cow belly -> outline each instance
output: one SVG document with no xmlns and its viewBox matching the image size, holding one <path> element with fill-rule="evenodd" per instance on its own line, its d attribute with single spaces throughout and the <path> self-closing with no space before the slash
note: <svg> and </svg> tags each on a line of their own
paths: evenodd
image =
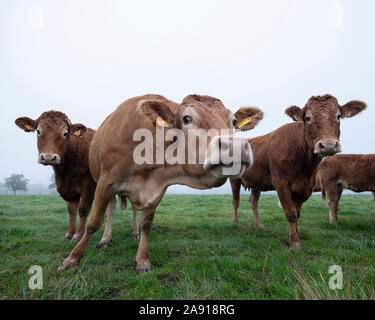
<svg viewBox="0 0 375 320">
<path fill-rule="evenodd" d="M 340 184 L 345 188 L 351 190 L 355 192 L 374 191 L 375 191 L 375 185 L 371 184 L 367 182 L 353 182 L 339 181 L 339 185 Z"/>
</svg>

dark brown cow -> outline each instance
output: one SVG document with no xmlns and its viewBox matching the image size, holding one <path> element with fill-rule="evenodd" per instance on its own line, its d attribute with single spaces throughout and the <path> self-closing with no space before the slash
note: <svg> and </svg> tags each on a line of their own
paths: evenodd
<svg viewBox="0 0 375 320">
<path fill-rule="evenodd" d="M 38 162 L 44 165 L 50 165 L 54 168 L 56 188 L 59 194 L 67 203 L 68 212 L 70 217 L 68 229 L 65 235 L 65 239 L 71 239 L 78 242 L 82 237 L 84 233 L 86 220 L 91 208 L 95 192 L 96 184 L 91 175 L 89 168 L 88 161 L 89 147 L 95 132 L 81 124 L 72 124 L 68 117 L 64 113 L 57 111 L 49 111 L 43 113 L 38 119 L 34 120 L 27 117 L 18 118 L 14 123 L 26 132 L 37 132 L 37 144 L 39 153 Z M 108 212 L 108 222 L 102 239 L 99 246 L 106 247 L 111 240 L 111 224 L 116 204 L 116 200 L 112 198 Z M 76 231 L 76 220 L 77 212 L 79 210 L 80 222 Z"/>
<path fill-rule="evenodd" d="M 236 223 L 240 194 L 240 187 L 251 188 L 251 205 L 255 218 L 258 227 L 263 228 L 258 212 L 258 202 L 261 191 L 276 190 L 280 200 L 287 220 L 289 224 L 289 239 L 291 248 L 300 248 L 301 244 L 298 236 L 297 225 L 303 203 L 310 197 L 314 186 L 317 167 L 324 156 L 332 155 L 341 151 L 340 139 L 340 118 L 351 117 L 357 114 L 366 108 L 366 104 L 360 101 L 351 101 L 343 106 L 339 105 L 336 98 L 330 95 L 325 95 L 310 98 L 303 109 L 295 106 L 286 109 L 285 113 L 297 122 L 285 125 L 266 135 L 254 138 L 248 140 L 252 148 L 255 164 L 238 179 L 231 181 L 233 195 L 234 219 Z"/>
<path fill-rule="evenodd" d="M 327 196 L 330 219 L 330 223 L 333 224 L 337 222 L 337 218 L 338 204 L 344 189 L 349 189 L 355 192 L 360 192 L 369 191 L 373 192 L 374 200 L 375 203 L 375 154 L 342 154 L 324 159 L 319 166 L 318 170 L 322 192 L 322 198 L 325 200 Z"/>
<path fill-rule="evenodd" d="M 238 137 L 234 134 L 234 127 L 241 123 L 241 130 L 250 130 L 264 115 L 258 108 L 242 108 L 234 115 L 217 99 L 206 96 L 193 95 L 186 97 L 180 105 L 158 95 L 147 95 L 129 99 L 119 106 L 101 125 L 91 144 L 89 162 L 92 175 L 98 183 L 95 195 L 93 212 L 89 219 L 84 236 L 58 269 L 62 270 L 78 264 L 86 249 L 90 237 L 103 223 L 105 209 L 110 199 L 116 194 L 121 194 L 129 198 L 134 207 L 142 211 L 140 225 L 141 237 L 136 258 L 138 275 L 151 270 L 148 251 L 149 234 L 155 212 L 169 185 L 180 184 L 199 189 L 207 189 L 223 185 L 229 176 L 238 176 L 252 164 L 251 149 L 246 139 Z M 203 155 L 203 161 L 176 163 L 155 163 L 155 149 L 163 151 L 162 158 L 167 158 L 168 146 L 156 143 L 157 131 L 166 129 L 162 135 L 166 138 L 169 133 L 176 132 L 182 134 L 182 139 L 177 139 L 175 143 L 182 148 L 184 159 L 190 158 L 191 152 L 196 152 L 194 160 Z M 151 149 L 151 163 L 135 163 L 135 151 L 141 144 L 133 138 L 140 129 L 151 134 L 151 145 L 145 150 L 145 154 Z M 240 145 L 240 158 L 232 162 L 240 167 L 236 173 L 225 173 L 228 164 L 218 157 L 223 149 L 234 151 L 234 145 Z M 194 142 L 203 136 L 202 132 L 211 129 L 230 131 L 225 137 L 217 133 L 207 139 L 204 146 L 208 150 L 198 150 L 185 142 L 191 132 Z M 217 163 L 212 159 L 219 159 Z"/>
</svg>

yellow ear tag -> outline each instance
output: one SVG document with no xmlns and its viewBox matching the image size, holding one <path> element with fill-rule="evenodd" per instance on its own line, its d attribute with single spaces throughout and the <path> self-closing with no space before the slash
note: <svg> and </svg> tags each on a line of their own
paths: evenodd
<svg viewBox="0 0 375 320">
<path fill-rule="evenodd" d="M 25 126 L 27 130 L 32 131 L 34 131 L 34 128 L 31 126 L 27 124 Z"/>
<path fill-rule="evenodd" d="M 159 116 L 158 116 L 156 120 L 157 124 L 162 127 L 166 127 L 165 128 L 169 127 L 169 124 Z"/>
<path fill-rule="evenodd" d="M 251 123 L 252 119 L 253 118 L 249 117 L 243 120 L 238 124 L 238 128 L 242 128 L 244 126 L 249 123 Z"/>
</svg>

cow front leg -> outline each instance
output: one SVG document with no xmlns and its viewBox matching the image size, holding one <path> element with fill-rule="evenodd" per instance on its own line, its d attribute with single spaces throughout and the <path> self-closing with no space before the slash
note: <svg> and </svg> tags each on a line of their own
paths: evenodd
<svg viewBox="0 0 375 320">
<path fill-rule="evenodd" d="M 74 235 L 72 240 L 76 242 L 78 242 L 82 237 L 85 231 L 85 226 L 87 218 L 88 215 L 91 209 L 91 204 L 85 203 L 84 204 L 80 203 L 79 213 L 80 219 L 79 225 Z"/>
<path fill-rule="evenodd" d="M 236 224 L 238 224 L 238 210 L 240 206 L 240 196 L 241 180 L 239 179 L 230 179 L 231 186 L 232 190 L 232 200 L 233 210 L 234 210 L 232 222 Z"/>
<path fill-rule="evenodd" d="M 97 246 L 99 248 L 104 248 L 108 247 L 108 246 L 112 240 L 112 229 L 114 214 L 115 216 L 116 204 L 117 202 L 115 197 L 111 199 L 107 208 L 107 220 L 104 232 L 102 238 L 100 242 Z"/>
<path fill-rule="evenodd" d="M 375 192 L 372 192 L 373 196 L 373 201 L 375 205 Z"/>
<path fill-rule="evenodd" d="M 59 268 L 60 271 L 72 267 L 77 266 L 85 251 L 89 240 L 92 235 L 98 230 L 103 223 L 105 215 L 105 211 L 107 207 L 110 200 L 115 194 L 112 189 L 108 187 L 108 185 L 105 180 L 102 183 L 100 178 L 98 184 L 95 194 L 94 208 L 93 212 L 89 219 L 85 232 L 82 238 L 72 251 L 68 257 L 62 263 Z"/>
<path fill-rule="evenodd" d="M 71 239 L 73 236 L 75 232 L 76 226 L 76 218 L 79 205 L 79 201 L 75 201 L 77 202 L 67 202 L 67 206 L 69 214 L 69 223 L 67 231 L 64 237 L 66 239 Z"/>
<path fill-rule="evenodd" d="M 138 216 L 138 209 L 133 206 L 132 208 L 133 212 L 133 216 L 132 231 L 132 236 L 134 240 L 139 240 L 140 236 L 139 233 Z"/>
<path fill-rule="evenodd" d="M 295 201 L 292 198 L 290 190 L 286 187 L 277 188 L 277 192 L 283 208 L 283 210 L 289 225 L 289 234 L 290 248 L 294 248 L 298 249 L 302 248 L 297 229 L 298 214 Z"/>
<path fill-rule="evenodd" d="M 141 214 L 140 228 L 141 232 L 141 236 L 137 253 L 136 257 L 137 267 L 137 274 L 140 275 L 151 271 L 151 265 L 149 259 L 148 247 L 149 235 L 151 228 L 156 208 L 156 205 L 155 207 L 144 209 Z"/>
<path fill-rule="evenodd" d="M 256 224 L 256 226 L 260 229 L 264 229 L 264 227 L 261 220 L 259 216 L 258 208 L 258 204 L 261 192 L 260 190 L 254 189 L 252 187 L 251 191 L 250 200 L 249 198 L 251 205 L 251 209 L 252 209 Z"/>
</svg>

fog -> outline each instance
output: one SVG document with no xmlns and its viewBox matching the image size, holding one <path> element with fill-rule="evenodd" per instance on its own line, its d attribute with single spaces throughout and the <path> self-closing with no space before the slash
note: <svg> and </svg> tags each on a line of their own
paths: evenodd
<svg viewBox="0 0 375 320">
<path fill-rule="evenodd" d="M 375 132 L 373 121 L 375 114 L 374 65 L 375 1 L 330 0 L 310 1 L 291 0 L 247 1 L 75 1 L 1 0 L 0 5 L 0 119 L 2 132 L 0 139 L 1 155 L 0 182 L 13 173 L 22 173 L 34 184 L 48 185 L 52 170 L 37 163 L 36 134 L 23 132 L 13 123 L 17 117 L 26 116 L 36 119 L 42 112 L 53 109 L 63 111 L 73 122 L 79 122 L 95 129 L 123 101 L 134 96 L 155 92 L 179 103 L 188 94 L 204 94 L 220 98 L 228 109 L 234 111 L 243 106 L 257 106 L 264 111 L 265 117 L 254 130 L 245 134 L 249 137 L 265 134 L 290 121 L 283 111 L 290 105 L 304 106 L 309 97 L 329 93 L 337 97 L 341 105 L 356 98 L 368 103 L 368 109 L 356 117 L 343 120 L 341 126 L 341 141 L 344 153 L 375 153 L 373 139 Z M 179 186 L 170 188 L 170 192 L 194 193 L 194 189 Z M 227 185 L 208 192 L 215 193 L 231 192 Z"/>
</svg>

